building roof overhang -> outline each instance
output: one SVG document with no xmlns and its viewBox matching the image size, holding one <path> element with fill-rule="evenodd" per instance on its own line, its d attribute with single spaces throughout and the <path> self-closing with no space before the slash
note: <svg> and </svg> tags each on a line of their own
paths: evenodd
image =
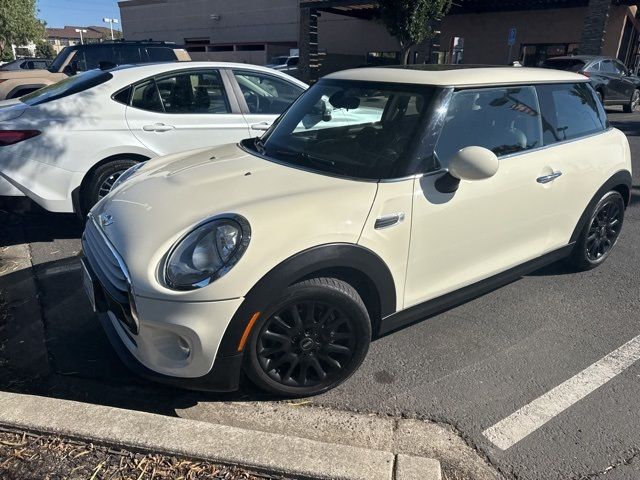
<svg viewBox="0 0 640 480">
<path fill-rule="evenodd" d="M 590 0 L 454 0 L 450 13 L 452 14 L 492 12 L 501 11 L 533 10 L 559 8 L 586 7 Z M 300 3 L 301 8 L 313 8 L 319 11 L 333 13 L 351 17 L 370 19 L 376 16 L 378 9 L 378 2 L 370 0 L 307 0 Z M 638 0 L 612 0 L 612 5 L 635 5 L 640 3 Z"/>
</svg>

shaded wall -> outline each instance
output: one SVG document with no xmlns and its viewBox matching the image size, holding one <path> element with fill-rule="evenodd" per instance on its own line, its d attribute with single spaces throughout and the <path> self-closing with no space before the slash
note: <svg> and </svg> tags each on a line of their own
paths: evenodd
<svg viewBox="0 0 640 480">
<path fill-rule="evenodd" d="M 583 7 L 562 9 L 507 12 L 494 12 L 482 14 L 471 14 L 449 15 L 442 21 L 441 48 L 446 52 L 453 36 L 464 36 L 464 64 L 507 64 L 509 51 L 508 40 L 509 30 L 513 27 L 517 28 L 517 36 L 512 55 L 511 61 L 518 60 L 521 44 L 534 43 L 579 43 L 585 16 L 587 9 Z"/>
</svg>

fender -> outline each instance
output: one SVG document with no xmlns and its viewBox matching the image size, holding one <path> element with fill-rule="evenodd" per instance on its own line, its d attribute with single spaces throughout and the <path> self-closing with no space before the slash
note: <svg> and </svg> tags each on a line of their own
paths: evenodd
<svg viewBox="0 0 640 480">
<path fill-rule="evenodd" d="M 605 182 L 595 194 L 585 209 L 576 226 L 571 236 L 569 243 L 575 243 L 578 239 L 582 230 L 587 222 L 589 221 L 591 211 L 592 211 L 599 200 L 608 192 L 615 189 L 615 187 L 622 185 L 626 186 L 629 192 L 631 192 L 632 182 L 632 177 L 630 172 L 626 170 L 623 170 L 616 173 Z M 624 198 L 625 205 L 628 206 L 630 201 L 629 197 Z"/>
<path fill-rule="evenodd" d="M 229 324 L 222 339 L 217 357 L 239 354 L 237 349 L 243 334 L 254 313 L 263 311 L 283 290 L 296 281 L 315 272 L 332 268 L 352 268 L 367 276 L 374 284 L 380 298 L 380 308 L 382 317 L 390 315 L 396 311 L 396 299 L 395 284 L 390 271 L 382 259 L 369 249 L 355 244 L 337 243 L 317 246 L 296 254 L 275 267 L 258 281 L 248 293 Z"/>
</svg>

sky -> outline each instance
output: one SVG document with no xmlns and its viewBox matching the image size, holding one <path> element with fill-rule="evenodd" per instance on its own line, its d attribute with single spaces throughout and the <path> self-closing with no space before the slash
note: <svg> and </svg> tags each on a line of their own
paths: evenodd
<svg viewBox="0 0 640 480">
<path fill-rule="evenodd" d="M 119 9 L 117 4 L 117 0 L 38 0 L 38 17 L 42 20 L 46 21 L 48 27 L 60 28 L 66 25 L 81 26 L 109 26 L 102 21 L 103 17 L 120 19 Z M 118 24 L 117 28 L 122 29 Z"/>
</svg>

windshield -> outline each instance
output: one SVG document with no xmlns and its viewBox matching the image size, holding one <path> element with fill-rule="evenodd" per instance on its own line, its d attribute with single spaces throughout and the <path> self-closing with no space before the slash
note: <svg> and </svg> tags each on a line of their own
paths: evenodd
<svg viewBox="0 0 640 480">
<path fill-rule="evenodd" d="M 92 70 L 80 75 L 72 76 L 54 84 L 45 87 L 28 94 L 20 97 L 20 101 L 28 105 L 33 106 L 68 96 L 77 93 L 81 92 L 106 82 L 114 77 L 108 72 L 97 70 Z"/>
<path fill-rule="evenodd" d="M 48 70 L 52 72 L 60 72 L 62 69 L 62 67 L 71 52 L 71 48 L 67 46 L 62 49 L 52 62 Z"/>
<path fill-rule="evenodd" d="M 577 72 L 582 71 L 585 65 L 585 62 L 575 59 L 549 59 L 544 62 L 543 67 L 548 68 L 568 71 L 573 72 Z"/>
<path fill-rule="evenodd" d="M 284 56 L 286 57 L 275 57 L 271 59 L 270 64 L 273 65 L 283 65 L 287 63 L 287 61 L 288 57 Z"/>
<path fill-rule="evenodd" d="M 373 179 L 392 178 L 412 151 L 416 132 L 424 130 L 425 113 L 435 91 L 434 87 L 384 83 L 325 80 L 318 83 L 300 97 L 261 140 L 255 142 L 255 148 L 262 154 L 285 163 L 347 177 Z"/>
</svg>

